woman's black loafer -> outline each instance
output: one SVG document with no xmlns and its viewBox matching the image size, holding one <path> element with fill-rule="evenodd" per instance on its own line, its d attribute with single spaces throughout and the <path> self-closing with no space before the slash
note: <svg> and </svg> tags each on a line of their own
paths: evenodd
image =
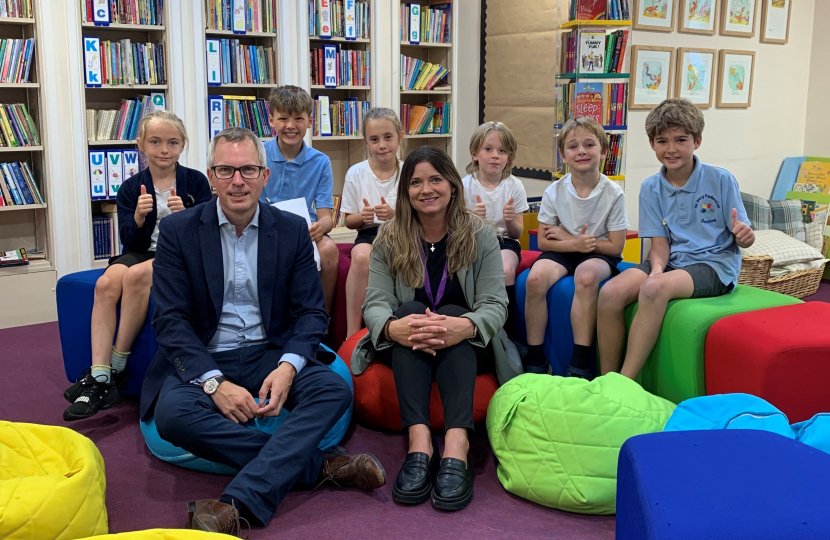
<svg viewBox="0 0 830 540">
<path fill-rule="evenodd" d="M 420 504 L 429 499 L 433 486 L 433 480 L 439 463 L 437 446 L 433 446 L 433 455 L 431 459 L 426 453 L 414 452 L 407 454 L 405 461 L 398 474 L 392 489 L 392 497 L 395 502 L 413 505 Z"/>
<path fill-rule="evenodd" d="M 472 497 L 472 476 L 468 464 L 461 460 L 454 458 L 443 458 L 440 462 L 440 467 L 437 474 L 431 497 L 432 505 L 436 508 L 449 511 L 461 510 L 468 505 Z"/>
</svg>

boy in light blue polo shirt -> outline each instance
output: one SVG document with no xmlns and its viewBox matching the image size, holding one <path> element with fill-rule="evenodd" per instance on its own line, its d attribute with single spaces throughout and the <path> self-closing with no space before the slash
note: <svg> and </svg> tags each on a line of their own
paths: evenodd
<svg viewBox="0 0 830 540">
<path fill-rule="evenodd" d="M 333 207 L 333 174 L 329 157 L 319 151 L 304 144 L 303 139 L 306 134 L 313 109 L 313 100 L 307 92 L 299 87 L 287 85 L 273 89 L 269 98 L 269 122 L 277 136 L 264 144 L 270 176 L 261 196 L 261 201 L 269 204 L 304 197 L 312 223 L 309 230 L 312 239 L 317 245 L 321 261 L 320 275 L 324 292 L 326 309 L 330 316 L 336 288 L 339 254 L 336 244 L 327 234 L 333 227 L 332 211 Z"/>
<path fill-rule="evenodd" d="M 700 110 L 686 99 L 668 99 L 653 109 L 646 119 L 646 129 L 652 149 L 663 166 L 659 173 L 644 180 L 640 190 L 639 237 L 651 239 L 650 260 L 624 272 L 607 283 L 600 291 L 598 306 L 598 340 L 602 374 L 617 370 L 634 380 L 644 365 L 658 338 L 668 302 L 675 299 L 712 297 L 730 293 L 736 284 L 741 265 L 740 248 L 752 246 L 755 239 L 740 196 L 738 184 L 733 175 L 724 169 L 703 163 L 693 153 L 701 144 L 704 119 Z M 625 336 L 624 309 L 635 300 L 639 302 L 637 313 L 629 330 L 626 354 L 620 370 L 620 360 Z"/>
</svg>

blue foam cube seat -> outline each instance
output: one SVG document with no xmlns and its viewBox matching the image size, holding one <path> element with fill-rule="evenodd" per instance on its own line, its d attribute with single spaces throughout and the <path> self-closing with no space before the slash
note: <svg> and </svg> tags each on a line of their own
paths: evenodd
<svg viewBox="0 0 830 540">
<path fill-rule="evenodd" d="M 65 371 L 68 381 L 74 382 L 83 376 L 83 371 L 91 366 L 91 317 L 94 300 L 95 283 L 104 272 L 102 269 L 77 272 L 63 276 L 57 281 L 56 296 L 60 339 Z M 139 397 L 145 374 L 158 348 L 154 330 L 151 324 L 154 307 L 152 297 L 149 304 L 147 319 L 141 329 L 132 347 L 128 363 L 130 374 L 129 384 L 122 394 Z"/>
<path fill-rule="evenodd" d="M 724 430 L 661 432 L 632 437 L 623 444 L 618 459 L 616 509 L 616 540 L 721 540 L 825 539 L 830 537 L 830 514 L 827 510 L 827 490 L 830 485 L 830 454 L 766 430 Z"/>
<path fill-rule="evenodd" d="M 555 375 L 565 376 L 571 358 L 574 342 L 570 316 L 575 292 L 575 285 L 573 276 L 566 276 L 553 285 L 547 292 L 548 319 L 544 342 L 546 355 Z M 517 337 L 526 343 L 525 309 L 526 283 L 530 270 L 528 269 L 521 273 L 516 280 L 516 323 Z M 632 263 L 622 262 L 616 265 L 621 272 L 636 265 Z M 601 282 L 600 287 L 608 281 Z"/>
</svg>

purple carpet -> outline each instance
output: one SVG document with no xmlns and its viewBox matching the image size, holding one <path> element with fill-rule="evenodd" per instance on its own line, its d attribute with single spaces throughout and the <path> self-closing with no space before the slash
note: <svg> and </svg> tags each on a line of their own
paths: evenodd
<svg viewBox="0 0 830 540">
<path fill-rule="evenodd" d="M 830 280 L 822 280 L 816 293 L 810 296 L 803 298 L 804 302 L 815 301 L 820 301 L 830 303 Z"/>
<path fill-rule="evenodd" d="M 417 507 L 400 507 L 391 500 L 391 484 L 404 458 L 407 443 L 402 435 L 381 432 L 354 426 L 341 444 L 353 452 L 369 451 L 378 457 L 386 468 L 389 484 L 373 493 L 324 486 L 314 492 L 298 491 L 290 492 L 267 529 L 253 529 L 250 535 L 251 540 L 286 538 L 313 538 L 317 540 L 355 538 L 502 539 L 506 538 L 613 539 L 615 523 L 613 517 L 585 516 L 548 509 L 507 493 L 498 482 L 494 460 L 483 425 L 473 439 L 471 459 L 474 474 L 475 490 L 473 501 L 467 509 L 454 513 L 442 513 L 427 503 Z M 158 528 L 182 528 L 186 519 L 186 502 L 201 498 L 218 498 L 230 478 L 182 469 L 159 461 L 146 450 L 138 425 L 138 403 L 126 402 L 85 421 L 67 423 L 62 420 L 62 412 L 67 405 L 61 394 L 69 386 L 64 375 L 57 322 L 0 331 L 0 364 L 4 372 L 0 380 L 0 419 L 70 427 L 93 440 L 103 455 L 107 470 L 107 504 L 111 533 Z M 824 294 L 830 298 L 830 286 L 825 285 Z"/>
</svg>

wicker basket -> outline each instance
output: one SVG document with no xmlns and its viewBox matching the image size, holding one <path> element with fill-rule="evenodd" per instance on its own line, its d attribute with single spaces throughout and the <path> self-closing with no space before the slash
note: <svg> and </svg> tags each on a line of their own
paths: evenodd
<svg viewBox="0 0 830 540">
<path fill-rule="evenodd" d="M 822 277 L 825 265 L 823 264 L 819 267 L 814 269 L 797 271 L 777 278 L 770 278 L 770 270 L 773 263 L 772 257 L 766 255 L 762 256 L 743 256 L 738 283 L 795 297 L 800 298 L 814 294 L 817 290 Z M 827 244 L 827 239 L 825 238 L 821 252 L 826 254 Z"/>
</svg>

